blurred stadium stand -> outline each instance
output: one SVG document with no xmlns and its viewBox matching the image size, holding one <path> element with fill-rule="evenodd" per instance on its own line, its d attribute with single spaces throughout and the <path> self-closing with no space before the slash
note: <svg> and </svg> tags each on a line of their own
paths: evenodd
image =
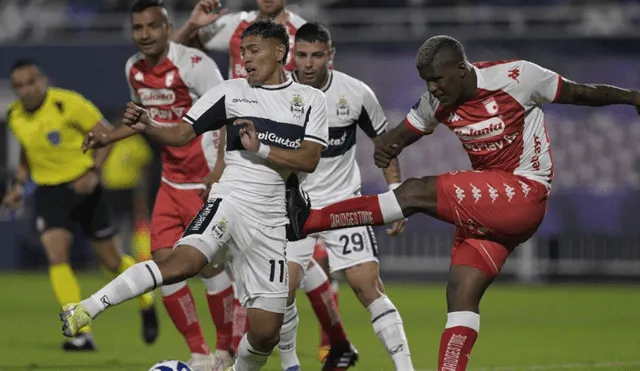
<svg viewBox="0 0 640 371">
<path fill-rule="evenodd" d="M 399 122 L 425 88 L 415 71 L 413 59 L 417 48 L 424 39 L 435 34 L 449 34 L 463 41 L 472 60 L 519 58 L 533 61 L 577 81 L 607 83 L 635 89 L 640 88 L 640 78 L 637 72 L 640 56 L 636 41 L 640 34 L 640 5 L 636 1 L 502 0 L 459 1 L 429 0 L 309 0 L 291 2 L 291 9 L 310 20 L 319 20 L 329 25 L 337 46 L 336 68 L 368 82 L 378 95 L 392 125 Z M 539 233 L 519 250 L 505 268 L 505 272 L 525 282 L 564 277 L 640 279 L 640 120 L 631 107 L 584 108 L 547 105 L 546 110 L 556 172 L 549 210 Z M 123 71 L 125 59 L 137 50 L 130 44 L 127 7 L 130 1 L 118 0 L 90 1 L 0 0 L 0 77 L 0 106 L 4 107 L 14 97 L 9 93 L 8 70 L 12 61 L 20 57 L 32 57 L 40 61 L 56 85 L 78 90 L 95 102 L 116 121 L 128 96 Z M 426 217 L 412 217 L 404 236 L 389 239 L 383 229 L 378 230 L 384 274 L 390 278 L 439 276 L 447 271 L 452 227 Z M 406 151 L 401 158 L 403 177 L 419 176 L 470 167 L 457 138 L 440 127 L 435 134 Z M 20 227 L 31 232 L 16 234 L 15 222 L 0 223 L 0 235 L 6 241 L 23 241 L 7 247 L 14 258 L 0 262 L 0 268 L 24 268 L 44 263 L 33 236 L 32 221 L 27 218 Z M 372 145 L 366 137 L 360 136 L 358 156 L 362 171 L 365 194 L 384 190 L 384 180 L 371 159 Z M 177 27 L 187 18 L 195 1 L 166 0 Z M 7 181 L 7 168 L 16 163 L 16 148 L 6 145 L 0 153 L 0 176 Z M 253 9 L 253 0 L 229 1 L 229 10 Z M 225 54 L 213 53 L 224 74 L 228 64 Z M 75 258 L 81 263 L 94 264 L 85 248 Z M 9 140 L 4 124 L 0 132 L 0 140 Z"/>
</svg>

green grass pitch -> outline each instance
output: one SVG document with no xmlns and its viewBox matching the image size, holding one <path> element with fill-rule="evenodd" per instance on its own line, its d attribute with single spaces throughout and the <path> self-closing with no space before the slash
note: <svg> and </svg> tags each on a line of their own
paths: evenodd
<svg viewBox="0 0 640 371">
<path fill-rule="evenodd" d="M 535 370 L 640 370 L 640 286 L 583 285 L 563 286 L 502 286 L 491 287 L 484 299 L 480 336 L 471 357 L 469 370 L 502 371 Z M 112 371 L 119 370 L 146 371 L 156 362 L 163 359 L 189 359 L 188 351 L 160 303 L 161 334 L 156 344 L 149 346 L 143 345 L 139 329 L 140 321 L 135 302 L 126 303 L 101 315 L 94 324 L 94 334 L 100 350 L 89 354 L 67 354 L 58 349 L 62 340 L 57 306 L 46 274 L 5 274 L 0 275 L 1 298 L 0 303 L 0 371 L 34 370 L 59 371 L 79 370 Z M 424 285 L 388 284 L 386 290 L 402 314 L 416 370 L 435 370 L 439 340 L 445 321 L 444 285 Z M 393 371 L 393 364 L 371 329 L 368 313 L 360 305 L 347 287 L 341 286 L 341 315 L 349 336 L 360 352 L 361 359 L 354 370 L 369 371 Z M 301 318 L 297 346 L 303 370 L 320 370 L 321 364 L 315 359 L 318 336 L 318 326 L 305 296 L 298 297 Z M 198 307 L 198 312 L 209 343 L 214 345 L 215 333 L 206 304 L 203 285 L 197 280 L 190 282 Z M 98 274 L 82 274 L 80 279 L 84 296 L 104 285 L 105 278 Z M 277 352 L 265 367 L 267 371 L 280 371 Z"/>
</svg>

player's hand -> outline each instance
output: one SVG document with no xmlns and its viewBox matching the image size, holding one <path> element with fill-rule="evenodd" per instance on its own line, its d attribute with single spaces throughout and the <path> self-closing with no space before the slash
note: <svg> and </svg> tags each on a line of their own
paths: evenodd
<svg viewBox="0 0 640 371">
<path fill-rule="evenodd" d="M 401 234 L 404 231 L 407 219 L 404 219 L 393 223 L 392 227 L 386 230 L 388 235 L 391 236 L 397 236 Z"/>
<path fill-rule="evenodd" d="M 221 2 L 218 0 L 200 0 L 196 5 L 191 14 L 189 19 L 189 23 L 193 26 L 199 28 L 206 26 L 213 23 L 226 13 L 226 9 L 219 9 L 221 6 Z"/>
<path fill-rule="evenodd" d="M 19 206 L 23 196 L 24 192 L 24 186 L 18 185 L 14 185 L 4 196 L 2 200 L 2 206 L 10 210 L 16 210 Z"/>
<path fill-rule="evenodd" d="M 375 140 L 374 141 L 375 146 L 374 157 L 374 161 L 376 166 L 380 168 L 387 168 L 390 164 L 393 159 L 397 158 L 400 153 L 399 146 L 396 144 L 390 143 L 384 139 L 383 135 Z"/>
<path fill-rule="evenodd" d="M 260 147 L 260 141 L 258 137 L 258 134 L 252 121 L 245 119 L 239 119 L 235 120 L 233 124 L 240 127 L 240 134 L 241 142 L 246 150 L 256 153 Z"/>
<path fill-rule="evenodd" d="M 104 133 L 97 133 L 89 132 L 85 137 L 82 146 L 83 153 L 90 149 L 97 149 L 102 148 L 110 144 L 111 142 L 108 134 Z"/>
<path fill-rule="evenodd" d="M 212 186 L 215 182 L 216 174 L 213 172 L 211 172 L 204 178 L 203 183 L 206 188 L 200 191 L 199 195 L 201 199 L 205 202 L 208 200 L 208 197 Z"/>
<path fill-rule="evenodd" d="M 150 125 L 151 121 L 148 114 L 146 110 L 132 102 L 129 102 L 127 105 L 122 122 L 125 125 L 130 127 L 135 130 L 140 132 L 144 132 Z"/>
<path fill-rule="evenodd" d="M 75 193 L 80 195 L 84 195 L 91 194 L 95 189 L 99 182 L 99 177 L 96 171 L 90 170 L 83 175 L 79 178 L 72 182 L 71 185 Z"/>
</svg>

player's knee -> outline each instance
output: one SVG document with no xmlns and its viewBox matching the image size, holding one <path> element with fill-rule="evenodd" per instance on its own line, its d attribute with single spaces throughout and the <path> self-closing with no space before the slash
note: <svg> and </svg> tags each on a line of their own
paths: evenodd
<svg viewBox="0 0 640 371">
<path fill-rule="evenodd" d="M 367 307 L 384 294 L 384 288 L 380 279 L 379 278 L 376 263 L 368 263 L 356 266 L 347 269 L 345 273 L 349 283 L 356 296 L 365 308 Z"/>
<path fill-rule="evenodd" d="M 205 267 L 200 273 L 201 277 L 206 279 L 214 277 L 224 272 L 224 265 L 221 264 L 217 266 L 212 266 L 214 265 L 207 264 Z"/>
<path fill-rule="evenodd" d="M 172 247 L 166 247 L 168 248 L 163 248 L 152 251 L 152 258 L 154 262 L 158 263 L 167 258 L 171 255 L 172 249 Z"/>
<path fill-rule="evenodd" d="M 295 298 L 296 292 L 299 287 L 304 274 L 302 267 L 298 264 L 293 262 L 288 262 L 288 269 L 289 279 L 288 283 L 289 285 L 288 289 L 287 306 L 291 305 L 295 302 Z"/>
<path fill-rule="evenodd" d="M 276 347 L 280 340 L 280 329 L 282 325 L 282 321 L 261 321 L 257 326 L 250 325 L 249 336 L 250 343 L 258 350 L 269 352 Z"/>
<path fill-rule="evenodd" d="M 463 311 L 469 311 L 478 312 L 480 301 L 485 291 L 494 278 L 489 277 L 481 270 L 477 268 L 464 265 L 453 265 L 450 270 L 448 279 L 447 290 L 446 289 L 447 296 L 448 312 Z"/>
<path fill-rule="evenodd" d="M 162 260 L 157 263 L 163 278 L 164 284 L 171 284 L 179 282 L 195 276 L 208 264 L 208 261 L 202 252 L 191 246 L 181 245 L 172 251 L 172 252 L 167 258 Z"/>
<path fill-rule="evenodd" d="M 418 212 L 427 212 L 436 208 L 436 177 L 430 176 L 428 177 L 414 178 L 410 178 L 406 180 L 394 191 L 399 204 L 406 216 Z"/>
</svg>

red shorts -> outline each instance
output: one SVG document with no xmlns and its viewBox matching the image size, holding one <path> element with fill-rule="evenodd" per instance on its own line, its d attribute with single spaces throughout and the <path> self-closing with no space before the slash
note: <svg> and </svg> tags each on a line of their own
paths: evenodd
<svg viewBox="0 0 640 371">
<path fill-rule="evenodd" d="M 515 247 L 531 238 L 543 220 L 546 210 L 549 191 L 543 184 L 507 172 L 491 170 L 492 171 L 459 171 L 439 175 L 437 179 L 437 209 L 439 218 L 456 226 L 454 245 L 450 264 L 471 266 L 480 269 L 489 277 L 496 277 L 511 252 Z"/>
<path fill-rule="evenodd" d="M 151 252 L 166 248 L 172 248 L 176 242 L 180 239 L 183 233 L 193 218 L 199 211 L 203 204 L 200 194 L 200 189 L 187 190 L 179 189 L 173 187 L 162 181 L 155 199 L 154 207 L 151 219 Z"/>
</svg>

